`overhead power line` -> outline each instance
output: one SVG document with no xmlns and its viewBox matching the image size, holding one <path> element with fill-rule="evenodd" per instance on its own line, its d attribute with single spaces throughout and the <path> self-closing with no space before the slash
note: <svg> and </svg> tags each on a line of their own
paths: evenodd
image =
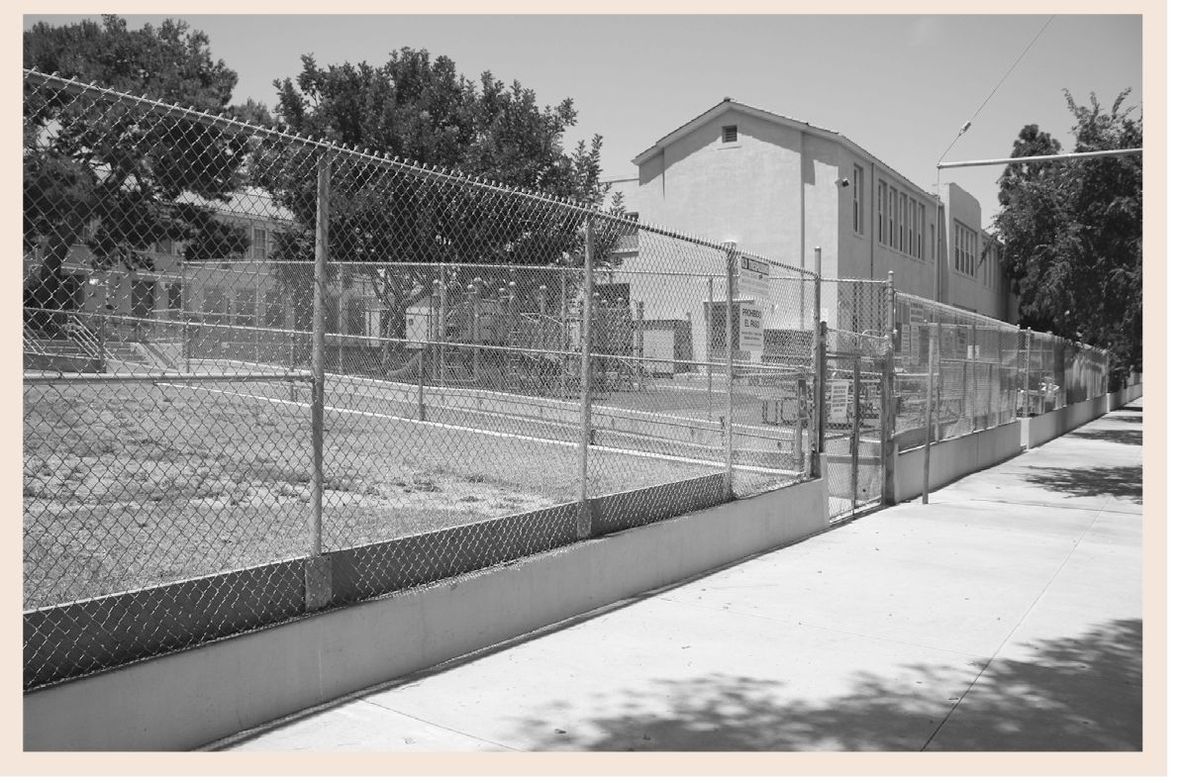
<svg viewBox="0 0 1182 783">
<path fill-rule="evenodd" d="M 1017 57 L 989 94 L 982 102 L 978 108 L 962 126 L 948 147 L 937 160 L 942 160 L 956 142 L 969 128 L 974 120 L 997 92 L 1008 77 L 1041 36 L 1056 16 L 1051 15 L 1021 53 Z"/>
</svg>

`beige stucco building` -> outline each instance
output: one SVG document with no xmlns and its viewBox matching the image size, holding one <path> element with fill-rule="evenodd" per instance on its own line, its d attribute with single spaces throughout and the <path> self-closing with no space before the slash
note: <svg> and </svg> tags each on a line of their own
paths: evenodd
<svg viewBox="0 0 1182 783">
<path fill-rule="evenodd" d="M 732 241 L 744 252 L 812 270 L 815 248 L 821 248 L 822 276 L 827 279 L 886 279 L 891 272 L 897 289 L 999 319 L 1011 320 L 1016 310 L 998 265 L 998 248 L 981 225 L 981 204 L 955 184 L 943 185 L 939 199 L 839 133 L 726 99 L 664 136 L 634 159 L 637 176 L 609 181 L 610 190 L 622 193 L 626 209 L 643 223 L 718 242 Z M 689 319 L 697 357 L 705 350 L 706 310 L 696 304 L 710 297 L 702 280 L 665 280 L 658 289 L 633 270 L 672 268 L 718 274 L 718 259 L 695 258 L 642 231 L 634 254 L 621 266 L 621 278 L 630 278 L 650 317 Z M 801 313 L 811 318 L 811 305 L 796 300 L 811 295 L 781 287 L 773 291 L 778 312 L 764 313 L 766 329 L 803 327 Z M 834 285 L 822 301 L 821 317 L 839 328 L 837 291 Z M 715 296 L 719 296 L 726 278 L 715 280 Z"/>
</svg>

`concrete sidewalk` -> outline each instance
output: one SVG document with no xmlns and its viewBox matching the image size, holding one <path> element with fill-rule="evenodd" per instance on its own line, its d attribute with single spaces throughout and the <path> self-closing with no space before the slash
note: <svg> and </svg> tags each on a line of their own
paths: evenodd
<svg viewBox="0 0 1182 783">
<path fill-rule="evenodd" d="M 929 506 L 915 501 L 877 512 L 814 538 L 650 596 L 646 596 L 400 683 L 390 684 L 273 726 L 222 747 L 239 751 L 314 750 L 416 751 L 513 750 L 1137 750 L 1141 748 L 1142 417 L 1139 401 L 1040 447 L 931 494 Z"/>
</svg>

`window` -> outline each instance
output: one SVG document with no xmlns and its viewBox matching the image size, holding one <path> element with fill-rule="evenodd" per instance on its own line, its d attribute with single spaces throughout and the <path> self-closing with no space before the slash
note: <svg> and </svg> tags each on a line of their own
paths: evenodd
<svg viewBox="0 0 1182 783">
<path fill-rule="evenodd" d="M 878 242 L 886 244 L 886 214 L 887 184 L 879 180 L 877 200 Z"/>
<path fill-rule="evenodd" d="M 908 216 L 909 220 L 908 235 L 908 253 L 912 255 L 917 255 L 917 250 L 915 238 L 916 231 L 917 201 L 912 197 L 909 201 L 909 209 Z"/>
<path fill-rule="evenodd" d="M 737 125 L 728 125 L 722 127 L 722 143 L 726 144 L 731 143 L 737 143 Z"/>
<path fill-rule="evenodd" d="M 976 272 L 977 246 L 977 233 L 957 221 L 954 221 L 954 265 L 956 270 L 970 276 L 975 276 Z"/>
<path fill-rule="evenodd" d="M 167 308 L 170 310 L 183 310 L 183 289 L 181 284 L 177 283 L 168 284 L 167 291 Z"/>
<path fill-rule="evenodd" d="M 900 205 L 903 213 L 901 221 L 901 234 L 900 249 L 904 252 L 910 254 L 911 250 L 911 237 L 913 230 L 912 217 L 910 209 L 911 200 L 909 196 L 901 195 Z"/>
<path fill-rule="evenodd" d="M 863 169 L 859 166 L 855 165 L 853 168 L 853 175 L 851 184 L 853 189 L 853 228 L 855 232 L 859 234 L 863 233 L 863 220 L 862 216 L 863 192 Z"/>
<path fill-rule="evenodd" d="M 256 259 L 265 259 L 267 256 L 267 233 L 266 229 L 260 228 L 253 228 L 252 257 Z"/>
<path fill-rule="evenodd" d="M 890 188 L 889 207 L 889 243 L 892 248 L 897 248 L 898 238 L 898 234 L 896 227 L 898 192 L 894 187 Z"/>
<path fill-rule="evenodd" d="M 921 259 L 925 259 L 924 248 L 924 234 L 923 229 L 926 223 L 925 205 L 919 203 L 918 210 L 917 241 L 918 241 L 917 256 Z"/>
</svg>

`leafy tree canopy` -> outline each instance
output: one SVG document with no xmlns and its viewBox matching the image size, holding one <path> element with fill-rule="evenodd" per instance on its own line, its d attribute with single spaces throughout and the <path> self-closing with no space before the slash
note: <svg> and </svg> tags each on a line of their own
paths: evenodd
<svg viewBox="0 0 1182 783">
<path fill-rule="evenodd" d="M 302 134 L 565 199 L 600 205 L 606 192 L 599 184 L 601 136 L 566 151 L 561 143 L 564 133 L 575 125 L 577 115 L 570 98 L 554 106 L 540 106 L 533 91 L 516 82 L 507 85 L 486 72 L 476 82 L 459 74 L 450 58 L 408 48 L 393 52 L 385 65 L 349 64 L 320 67 L 311 56 L 302 57 L 303 69 L 295 79 L 277 80 L 277 114 L 285 129 Z M 451 269 L 449 284 L 462 290 L 478 272 L 478 264 L 547 265 L 560 260 L 564 253 L 581 260 L 581 215 L 575 211 L 445 178 L 430 178 L 341 156 L 334 161 L 329 241 L 332 260 L 370 263 L 372 288 L 388 305 L 388 335 L 401 336 L 406 305 L 429 290 L 441 264 Z M 309 258 L 316 206 L 314 166 L 294 159 L 289 149 L 276 149 L 272 158 L 260 157 L 255 178 L 296 216 L 297 230 L 277 243 L 285 259 Z M 307 269 L 294 265 L 279 273 L 297 294 L 309 285 Z M 377 265 L 407 262 L 420 265 L 386 270 Z M 607 246 L 610 237 L 602 236 L 596 246 Z"/>
<path fill-rule="evenodd" d="M 1010 165 L 1002 176 L 999 197 L 1002 207 L 995 226 L 1005 246 L 1004 263 L 1019 298 L 1021 323 L 1110 350 L 1113 355 L 1114 381 L 1141 367 L 1142 287 L 1142 162 L 1140 154 L 1123 156 Z M 1121 91 L 1109 110 L 1102 107 L 1093 93 L 1088 104 L 1080 104 L 1065 90 L 1067 106 L 1074 117 L 1075 152 L 1141 147 L 1143 119 L 1124 104 L 1130 90 Z M 1030 124 L 1020 132 L 1012 157 L 1058 152 L 1060 143 Z"/>
<path fill-rule="evenodd" d="M 33 307 L 64 307 L 60 271 L 71 247 L 83 241 L 92 249 L 95 265 L 152 268 L 147 248 L 164 239 L 187 240 L 193 248 L 223 249 L 244 243 L 211 220 L 211 210 L 199 204 L 224 200 L 245 182 L 246 136 L 217 130 L 195 120 L 153 112 L 36 82 L 26 82 L 24 106 L 24 237 L 26 249 L 39 249 L 43 264 L 31 284 Z M 238 76 L 221 61 L 212 59 L 207 35 L 175 20 L 133 31 L 122 18 L 108 15 L 99 23 L 88 21 L 57 27 L 41 22 L 23 34 L 24 67 L 206 111 L 230 114 L 246 120 L 264 121 L 268 112 L 258 104 L 232 107 L 229 100 Z M 218 236 L 204 236 L 211 225 Z"/>
</svg>

